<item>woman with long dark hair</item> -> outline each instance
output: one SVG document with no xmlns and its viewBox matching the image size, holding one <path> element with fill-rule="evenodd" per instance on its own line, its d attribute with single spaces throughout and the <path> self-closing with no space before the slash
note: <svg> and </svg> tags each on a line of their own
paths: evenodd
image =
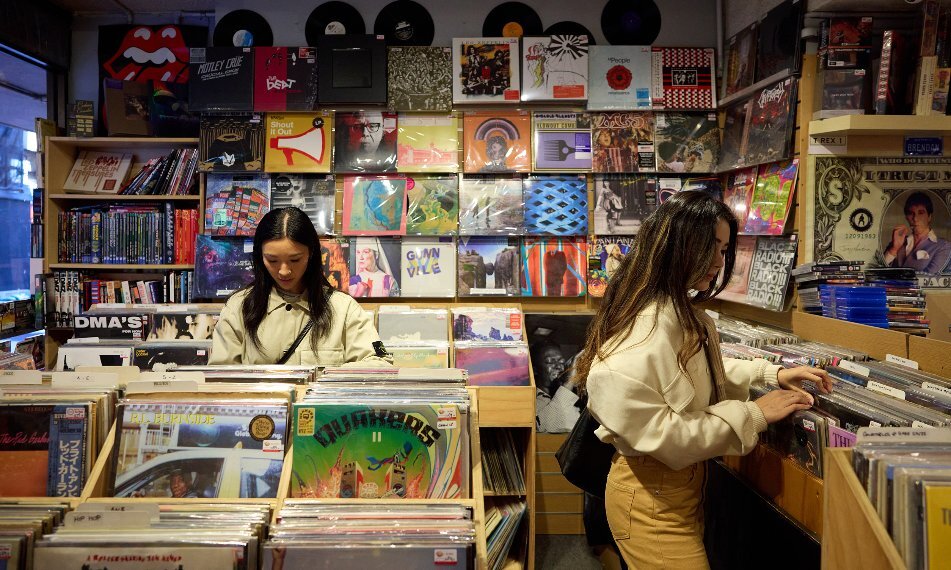
<svg viewBox="0 0 951 570">
<path fill-rule="evenodd" d="M 714 322 L 697 304 L 716 296 L 729 281 L 735 260 L 737 222 L 727 206 L 703 192 L 692 191 L 676 193 L 643 223 L 632 249 L 609 282 L 602 304 L 590 327 L 586 345 L 575 366 L 575 379 L 588 394 L 588 409 L 601 426 L 595 434 L 617 448 L 608 478 L 605 496 L 608 524 L 626 562 L 631 568 L 708 568 L 704 547 L 701 509 L 706 460 L 723 455 L 748 454 L 768 425 L 812 404 L 812 397 L 800 388 L 804 381 L 814 382 L 825 393 L 832 383 L 825 371 L 808 367 L 784 369 L 761 359 L 746 361 L 722 358 Z M 750 403 L 750 384 L 771 381 L 782 387 Z"/>
<path fill-rule="evenodd" d="M 389 357 L 370 318 L 350 296 L 333 290 L 323 273 L 318 235 L 310 219 L 301 209 L 291 207 L 269 211 L 259 222 L 254 239 L 252 256 L 254 279 L 250 285 L 232 295 L 223 309 L 214 332 L 210 364 L 271 364 L 336 365 L 358 361 L 375 361 L 382 366 L 389 363 Z"/>
</svg>

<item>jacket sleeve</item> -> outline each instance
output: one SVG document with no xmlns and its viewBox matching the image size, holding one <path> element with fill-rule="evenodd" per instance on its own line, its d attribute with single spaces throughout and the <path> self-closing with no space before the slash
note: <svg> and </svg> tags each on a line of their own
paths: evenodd
<svg viewBox="0 0 951 570">
<path fill-rule="evenodd" d="M 351 363 L 358 363 L 362 366 L 383 367 L 389 367 L 393 365 L 391 356 L 377 357 L 373 343 L 381 340 L 371 319 L 358 303 L 351 299 L 347 306 L 346 314 L 343 329 L 344 361 L 345 365 Z"/>
<path fill-rule="evenodd" d="M 749 399 L 749 389 L 752 384 L 777 383 L 777 376 L 781 366 L 772 364 L 764 359 L 744 360 L 723 357 L 725 376 L 725 395 L 726 399 L 745 401 Z"/>
<path fill-rule="evenodd" d="M 212 350 L 209 359 L 209 365 L 242 364 L 245 333 L 243 321 L 241 314 L 229 301 L 222 310 L 212 336 Z"/>
<path fill-rule="evenodd" d="M 683 390 L 692 390 L 686 382 L 662 379 L 670 384 L 663 395 L 640 380 L 605 365 L 590 373 L 587 384 L 589 399 L 588 408 L 602 426 L 601 439 L 612 443 L 617 442 L 640 453 L 652 456 L 673 469 L 680 469 L 699 461 L 723 455 L 742 455 L 751 451 L 758 441 L 758 434 L 766 428 L 765 418 L 756 403 L 733 400 L 726 400 L 699 411 L 677 413 L 667 400 L 688 400 L 692 394 L 683 394 Z M 602 436 L 604 430 L 610 433 Z"/>
</svg>

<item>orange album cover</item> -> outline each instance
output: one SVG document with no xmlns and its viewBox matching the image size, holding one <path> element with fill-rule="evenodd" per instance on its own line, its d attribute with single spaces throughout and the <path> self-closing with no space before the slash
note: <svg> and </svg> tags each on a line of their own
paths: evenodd
<svg viewBox="0 0 951 570">
<path fill-rule="evenodd" d="M 531 115 L 526 111 L 487 111 L 485 112 L 467 112 L 464 118 L 464 173 L 531 172 Z"/>
<path fill-rule="evenodd" d="M 324 112 L 310 112 L 306 113 L 267 113 L 266 125 L 265 172 L 293 173 L 300 172 L 327 173 L 331 171 L 332 154 L 331 143 L 332 114 Z"/>
</svg>

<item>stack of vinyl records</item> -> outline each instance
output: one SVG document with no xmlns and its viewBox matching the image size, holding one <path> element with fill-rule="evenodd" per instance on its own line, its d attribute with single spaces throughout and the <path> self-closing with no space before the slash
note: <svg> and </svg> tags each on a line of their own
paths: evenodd
<svg viewBox="0 0 951 570">
<path fill-rule="evenodd" d="M 480 307 L 453 307 L 454 367 L 468 370 L 470 386 L 527 386 L 531 384 L 529 366 L 529 349 L 523 338 L 523 313 L 517 308 Z"/>
<path fill-rule="evenodd" d="M 34 503 L 27 500 L 0 504 L 0 516 L 4 520 L 3 531 L 0 535 L 0 559 L 4 568 L 15 570 L 35 567 L 27 563 L 32 559 L 35 542 L 61 524 L 69 508 L 68 503 Z"/>
<path fill-rule="evenodd" d="M 871 391 L 937 411 L 944 415 L 951 414 L 951 381 L 944 378 L 895 364 L 876 362 L 866 362 L 859 364 L 851 363 L 830 367 L 827 370 L 833 377 L 855 385 L 862 386 Z M 920 420 L 929 425 L 943 425 L 941 416 L 933 416 L 939 423 Z"/>
<path fill-rule="evenodd" d="M 414 368 L 447 368 L 449 364 L 449 320 L 448 309 L 419 309 L 401 305 L 380 305 L 377 316 L 377 325 L 380 336 L 388 351 L 393 357 L 395 366 Z"/>
<path fill-rule="evenodd" d="M 511 430 L 503 429 L 486 429 L 481 431 L 480 439 L 482 459 L 484 490 L 486 494 L 501 495 L 524 495 L 526 491 L 525 487 L 522 462 L 519 448 L 516 444 Z"/>
<path fill-rule="evenodd" d="M 862 271 L 863 261 L 825 261 L 823 262 L 811 262 L 800 265 L 791 271 L 791 275 L 795 280 L 799 295 L 799 305 L 803 311 L 814 314 L 822 314 L 822 305 L 820 301 L 820 287 L 824 285 L 860 285 L 865 283 Z"/>
<path fill-rule="evenodd" d="M 880 268 L 864 270 L 867 283 L 885 288 L 889 328 L 900 330 L 909 334 L 926 335 L 930 329 L 930 322 L 927 318 L 926 299 L 918 283 L 915 270 L 906 268 Z"/>
<path fill-rule="evenodd" d="M 207 383 L 262 383 L 295 384 L 302 385 L 311 382 L 316 378 L 317 368 L 313 366 L 297 365 L 245 365 L 212 365 L 208 366 L 168 365 L 164 370 L 178 372 L 202 372 Z"/>
<path fill-rule="evenodd" d="M 487 549 L 490 570 L 499 570 L 505 566 L 509 554 L 516 542 L 517 532 L 527 510 L 526 504 L 523 500 L 515 499 L 498 499 L 487 504 L 485 509 L 486 523 Z"/>
<path fill-rule="evenodd" d="M 262 567 L 289 570 L 316 570 L 405 568 L 412 569 L 448 567 L 467 570 L 476 569 L 475 529 L 470 510 L 462 505 L 446 504 L 349 504 L 317 504 L 307 501 L 287 500 L 279 513 L 277 524 L 272 527 L 270 539 L 264 544 Z"/>
<path fill-rule="evenodd" d="M 817 477 L 822 478 L 823 454 L 825 448 L 830 447 L 830 430 L 841 426 L 838 418 L 817 408 L 795 411 L 786 419 L 769 425 L 767 431 L 760 435 L 760 442 L 766 444 L 775 449 L 783 456 L 794 461 L 805 470 Z M 750 397 L 754 400 L 779 387 L 770 385 L 754 385 L 750 391 Z"/>
<path fill-rule="evenodd" d="M 820 301 L 822 305 L 822 315 L 828 317 L 881 328 L 888 328 L 888 308 L 886 302 L 886 292 L 884 287 L 870 286 L 823 285 L 819 287 Z"/>
<path fill-rule="evenodd" d="M 265 535 L 271 511 L 267 505 L 213 503 L 193 504 L 128 503 L 122 512 L 111 512 L 106 504 L 84 503 L 76 511 L 64 514 L 64 525 L 36 542 L 33 563 L 34 568 L 87 568 L 91 570 L 136 570 L 144 568 L 200 568 L 212 570 L 254 570 L 259 568 L 259 546 Z"/>
<path fill-rule="evenodd" d="M 781 330 L 767 325 L 751 323 L 715 313 L 710 313 L 715 319 L 715 323 L 722 342 L 727 343 L 732 343 L 755 347 L 762 347 L 768 344 L 777 344 L 796 343 L 800 341 L 799 337 L 790 332 Z"/>
</svg>

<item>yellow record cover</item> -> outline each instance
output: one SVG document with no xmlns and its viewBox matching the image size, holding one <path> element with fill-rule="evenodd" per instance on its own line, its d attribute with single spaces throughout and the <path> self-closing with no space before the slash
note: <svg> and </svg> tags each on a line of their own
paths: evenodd
<svg viewBox="0 0 951 570">
<path fill-rule="evenodd" d="M 324 112 L 310 112 L 308 113 L 267 113 L 266 125 L 265 171 L 286 173 L 297 172 L 327 173 L 331 171 L 332 154 L 331 141 L 332 114 Z"/>
<path fill-rule="evenodd" d="M 397 143 L 397 172 L 457 172 L 459 168 L 458 134 L 459 126 L 457 117 L 442 115 L 403 115 L 399 116 Z"/>
<path fill-rule="evenodd" d="M 939 483 L 924 483 L 926 536 L 925 548 L 926 552 L 927 568 L 931 569 L 946 568 L 946 564 L 951 560 L 951 485 Z"/>
</svg>

